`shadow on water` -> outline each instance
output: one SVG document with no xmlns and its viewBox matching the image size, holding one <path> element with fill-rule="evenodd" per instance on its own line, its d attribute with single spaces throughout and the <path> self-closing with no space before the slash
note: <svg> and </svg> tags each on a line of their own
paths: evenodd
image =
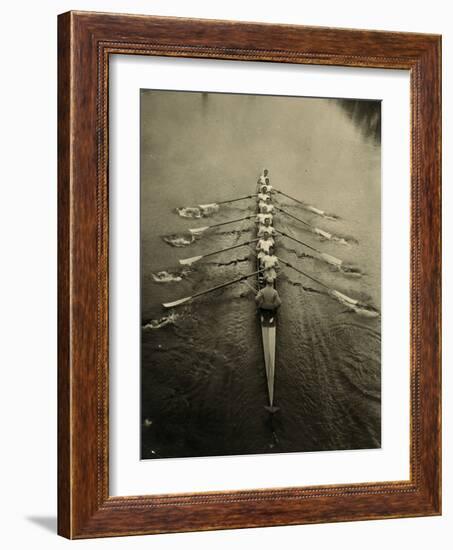
<svg viewBox="0 0 453 550">
<path fill-rule="evenodd" d="M 335 102 L 346 112 L 350 119 L 365 137 L 371 138 L 377 143 L 381 142 L 381 101 L 362 100 L 342 99 L 336 99 Z"/>
</svg>

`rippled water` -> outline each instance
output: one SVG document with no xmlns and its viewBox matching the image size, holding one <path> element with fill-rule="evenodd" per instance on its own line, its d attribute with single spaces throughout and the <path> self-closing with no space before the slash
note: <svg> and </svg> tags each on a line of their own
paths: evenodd
<svg viewBox="0 0 453 550">
<path fill-rule="evenodd" d="M 252 214 L 254 201 L 242 201 L 224 207 L 210 217 L 195 219 L 178 216 L 176 207 L 208 203 L 253 193 L 260 168 L 267 166 L 274 186 L 339 218 L 335 220 L 318 215 L 280 196 L 281 207 L 343 241 L 324 240 L 282 213 L 275 217 L 275 226 L 322 251 L 340 258 L 353 269 L 340 272 L 298 243 L 280 239 L 276 254 L 333 288 L 380 311 L 380 181 L 379 104 L 374 102 L 142 91 L 142 458 L 149 458 L 368 448 L 380 447 L 380 316 L 363 316 L 331 297 L 322 286 L 285 267 L 277 283 L 283 303 L 278 315 L 275 390 L 275 403 L 281 410 L 271 418 L 265 410 L 267 395 L 260 331 L 251 290 L 244 282 L 208 295 L 169 312 L 160 305 L 254 271 L 254 257 L 246 247 L 226 252 L 182 269 L 177 259 L 199 255 L 254 238 L 254 229 L 249 220 L 222 227 L 190 242 L 187 230 Z"/>
</svg>

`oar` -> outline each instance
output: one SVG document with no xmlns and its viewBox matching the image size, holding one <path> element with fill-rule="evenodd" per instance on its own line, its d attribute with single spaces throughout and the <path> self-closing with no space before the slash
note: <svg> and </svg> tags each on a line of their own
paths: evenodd
<svg viewBox="0 0 453 550">
<path fill-rule="evenodd" d="M 262 270 L 258 270 L 249 274 L 229 281 L 211 288 L 204 291 L 199 292 L 190 296 L 172 302 L 166 303 L 162 303 L 163 307 L 168 308 L 175 307 L 183 304 L 196 298 L 228 286 L 239 282 L 247 279 L 258 274 Z"/>
<path fill-rule="evenodd" d="M 305 221 L 282 209 L 276 206 L 275 209 L 294 219 L 300 222 L 308 227 L 313 230 L 314 229 L 312 225 Z"/>
<path fill-rule="evenodd" d="M 274 188 L 275 192 L 276 192 L 298 203 L 304 207 L 305 209 L 310 211 L 320 216 L 329 218 L 330 219 L 337 220 L 339 216 L 326 214 L 326 212 L 322 210 L 297 199 L 279 190 Z"/>
<path fill-rule="evenodd" d="M 274 189 L 275 191 L 280 194 L 306 207 L 307 206 L 306 203 L 303 202 L 275 188 Z"/>
<path fill-rule="evenodd" d="M 253 216 L 249 216 L 224 222 L 218 223 L 208 226 L 197 228 L 193 228 L 188 230 L 193 234 L 197 234 L 197 235 L 206 231 L 210 229 L 225 225 L 242 221 L 253 218 L 256 216 L 254 214 Z"/>
<path fill-rule="evenodd" d="M 232 199 L 201 205 L 200 203 L 197 207 L 202 209 L 214 206 L 217 206 L 234 202 L 251 198 L 256 196 L 256 194 L 251 194 L 253 195 L 249 195 Z M 183 208 L 188 208 L 186 207 L 180 207 Z"/>
<path fill-rule="evenodd" d="M 184 259 L 180 259 L 179 262 L 182 265 L 190 265 L 204 258 L 224 252 L 230 250 L 241 247 L 246 246 L 253 242 L 256 242 L 260 239 L 254 239 L 252 240 L 235 245 L 222 249 L 205 254 Z"/>
<path fill-rule="evenodd" d="M 300 204 L 306 209 L 318 215 L 324 217 L 328 217 L 329 219 L 333 219 L 335 220 L 339 218 L 337 217 L 339 216 L 326 214 L 326 212 L 322 210 L 297 199 L 279 190 L 274 188 L 275 192 L 276 192 Z"/>
<path fill-rule="evenodd" d="M 327 262 L 338 267 L 342 266 L 342 260 L 320 251 L 308 244 L 286 233 L 276 230 L 276 232 L 288 238 L 293 240 L 298 243 L 314 251 L 322 257 Z"/>
<path fill-rule="evenodd" d="M 301 270 L 297 268 L 288 262 L 285 261 L 280 258 L 278 258 L 279 261 L 301 274 L 317 283 L 327 289 L 330 290 L 330 289 L 326 284 L 319 280 L 307 274 Z"/>
<path fill-rule="evenodd" d="M 331 234 L 321 229 L 315 227 L 310 224 L 304 220 L 295 216 L 287 211 L 277 207 L 275 207 L 277 211 L 278 210 L 288 216 L 292 218 L 310 228 L 311 231 L 323 237 L 328 240 L 332 238 Z"/>
<path fill-rule="evenodd" d="M 348 303 L 352 305 L 357 305 L 358 301 L 347 296 L 334 289 L 331 288 L 327 285 L 321 281 L 297 268 L 288 262 L 285 261 L 280 258 L 278 258 L 279 261 L 306 277 L 310 279 L 326 289 L 333 295 L 337 298 Z"/>
<path fill-rule="evenodd" d="M 220 205 L 234 202 L 251 198 L 257 195 L 255 194 L 251 194 L 253 195 L 249 195 L 237 198 L 226 200 L 218 202 L 215 202 L 215 204 Z"/>
</svg>

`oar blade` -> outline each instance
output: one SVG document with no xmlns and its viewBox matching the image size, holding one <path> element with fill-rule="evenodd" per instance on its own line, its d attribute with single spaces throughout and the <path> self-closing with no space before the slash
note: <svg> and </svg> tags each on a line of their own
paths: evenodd
<svg viewBox="0 0 453 550">
<path fill-rule="evenodd" d="M 313 228 L 314 233 L 328 240 L 330 240 L 332 237 L 333 236 L 329 233 L 319 228 L 315 228 L 317 227 Z"/>
<path fill-rule="evenodd" d="M 347 303 L 351 305 L 357 305 L 358 301 L 347 296 L 340 292 L 336 290 L 331 290 L 331 294 L 344 303 Z"/>
<path fill-rule="evenodd" d="M 203 256 L 201 255 L 193 257 L 184 259 L 179 259 L 179 263 L 182 265 L 191 265 L 196 262 L 203 258 Z"/>
<path fill-rule="evenodd" d="M 176 307 L 185 303 L 191 300 L 192 297 L 187 297 L 180 299 L 173 302 L 163 303 L 163 307 L 168 308 Z"/>
<path fill-rule="evenodd" d="M 306 205 L 306 209 L 312 212 L 321 216 L 325 216 L 325 212 L 311 205 Z"/>
<path fill-rule="evenodd" d="M 202 233 L 209 229 L 209 226 L 204 226 L 206 227 L 195 228 L 189 229 L 189 231 L 192 235 L 193 234 L 197 235 Z"/>
<path fill-rule="evenodd" d="M 341 267 L 342 263 L 342 260 L 325 253 L 321 253 L 321 257 L 327 262 L 338 267 Z"/>
<path fill-rule="evenodd" d="M 197 298 L 209 293 L 242 281 L 259 273 L 259 270 L 246 275 L 242 276 L 232 280 L 226 282 L 201 292 L 199 292 L 188 297 L 183 298 L 175 301 L 162 304 L 164 308 L 170 308 L 175 307 Z"/>
</svg>

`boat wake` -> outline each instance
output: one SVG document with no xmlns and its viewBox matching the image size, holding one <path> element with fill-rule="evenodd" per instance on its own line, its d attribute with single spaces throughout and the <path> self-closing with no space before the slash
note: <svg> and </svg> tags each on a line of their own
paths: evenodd
<svg viewBox="0 0 453 550">
<path fill-rule="evenodd" d="M 194 207 L 185 207 L 175 208 L 178 215 L 185 218 L 199 218 L 212 216 L 214 214 L 219 211 L 219 205 L 215 203 L 210 204 L 200 205 Z"/>
<path fill-rule="evenodd" d="M 303 209 L 312 212 L 319 216 L 329 220 L 335 221 L 340 219 L 340 217 L 336 215 L 329 213 L 327 213 L 311 205 L 307 205 L 301 208 Z"/>
<path fill-rule="evenodd" d="M 220 236 L 224 236 L 241 235 L 244 233 L 251 233 L 251 229 L 249 228 L 245 228 L 241 229 L 238 229 L 229 231 L 217 232 L 216 235 Z"/>
<path fill-rule="evenodd" d="M 159 283 L 166 283 L 179 282 L 190 273 L 190 269 L 184 269 L 179 272 L 174 272 L 162 271 L 151 273 L 154 282 Z"/>
<path fill-rule="evenodd" d="M 191 234 L 187 233 L 188 234 L 175 234 L 161 237 L 165 242 L 170 245 L 177 248 L 190 246 L 195 240 L 195 236 Z"/>
<path fill-rule="evenodd" d="M 312 232 L 319 237 L 321 241 L 327 240 L 336 242 L 339 244 L 347 246 L 354 244 L 358 244 L 358 240 L 353 237 L 349 236 L 343 236 L 334 234 L 316 227 L 312 227 Z"/>
<path fill-rule="evenodd" d="M 142 329 L 146 331 L 149 330 L 154 330 L 162 328 L 171 325 L 173 325 L 179 318 L 181 316 L 173 312 L 167 316 L 161 317 L 163 318 L 148 321 L 145 325 L 142 326 Z"/>
<path fill-rule="evenodd" d="M 350 265 L 342 265 L 339 269 L 339 271 L 343 273 L 344 275 L 352 277 L 356 277 L 358 278 L 363 276 L 364 272 L 360 270 L 360 268 Z"/>
<path fill-rule="evenodd" d="M 281 280 L 283 280 L 287 283 L 294 287 L 300 287 L 306 292 L 315 294 L 320 295 L 328 296 L 328 293 L 325 291 L 317 289 L 312 287 L 306 286 L 301 282 L 299 281 L 295 281 L 291 279 L 286 275 L 281 275 Z"/>
<path fill-rule="evenodd" d="M 234 259 L 227 262 L 205 262 L 204 266 L 205 265 L 209 265 L 213 266 L 222 267 L 233 265 L 236 265 L 243 262 L 249 262 L 250 260 L 250 256 L 248 255 L 247 257 Z"/>
<path fill-rule="evenodd" d="M 373 306 L 358 300 L 353 299 L 335 290 L 323 291 L 325 290 L 319 290 L 312 287 L 308 287 L 298 281 L 293 281 L 287 275 L 283 280 L 292 286 L 296 287 L 300 287 L 306 292 L 307 292 L 328 297 L 332 297 L 348 309 L 345 311 L 353 312 L 364 317 L 375 318 L 380 316 L 379 310 Z"/>
<path fill-rule="evenodd" d="M 279 246 L 289 252 L 295 255 L 297 258 L 302 259 L 304 258 L 315 259 L 315 256 L 311 255 L 307 253 L 297 251 L 295 248 L 289 247 L 281 243 Z"/>
<path fill-rule="evenodd" d="M 298 259 L 304 259 L 304 258 L 316 260 L 328 265 L 330 267 L 330 271 L 338 272 L 348 276 L 358 278 L 363 276 L 363 272 L 358 267 L 351 265 L 334 265 L 329 261 L 321 256 L 319 257 L 306 253 L 297 251 L 295 248 L 289 247 L 283 244 L 279 245 L 290 253 L 294 254 Z"/>
<path fill-rule="evenodd" d="M 381 314 L 376 308 L 372 306 L 351 298 L 335 290 L 332 290 L 328 293 L 332 296 L 343 305 L 358 314 L 362 316 L 370 317 L 371 318 L 377 317 Z"/>
<path fill-rule="evenodd" d="M 361 316 L 371 318 L 376 318 L 380 316 L 380 312 L 372 306 L 369 306 L 365 304 L 357 305 L 348 304 L 344 304 L 348 307 L 348 311 L 353 312 Z"/>
</svg>

